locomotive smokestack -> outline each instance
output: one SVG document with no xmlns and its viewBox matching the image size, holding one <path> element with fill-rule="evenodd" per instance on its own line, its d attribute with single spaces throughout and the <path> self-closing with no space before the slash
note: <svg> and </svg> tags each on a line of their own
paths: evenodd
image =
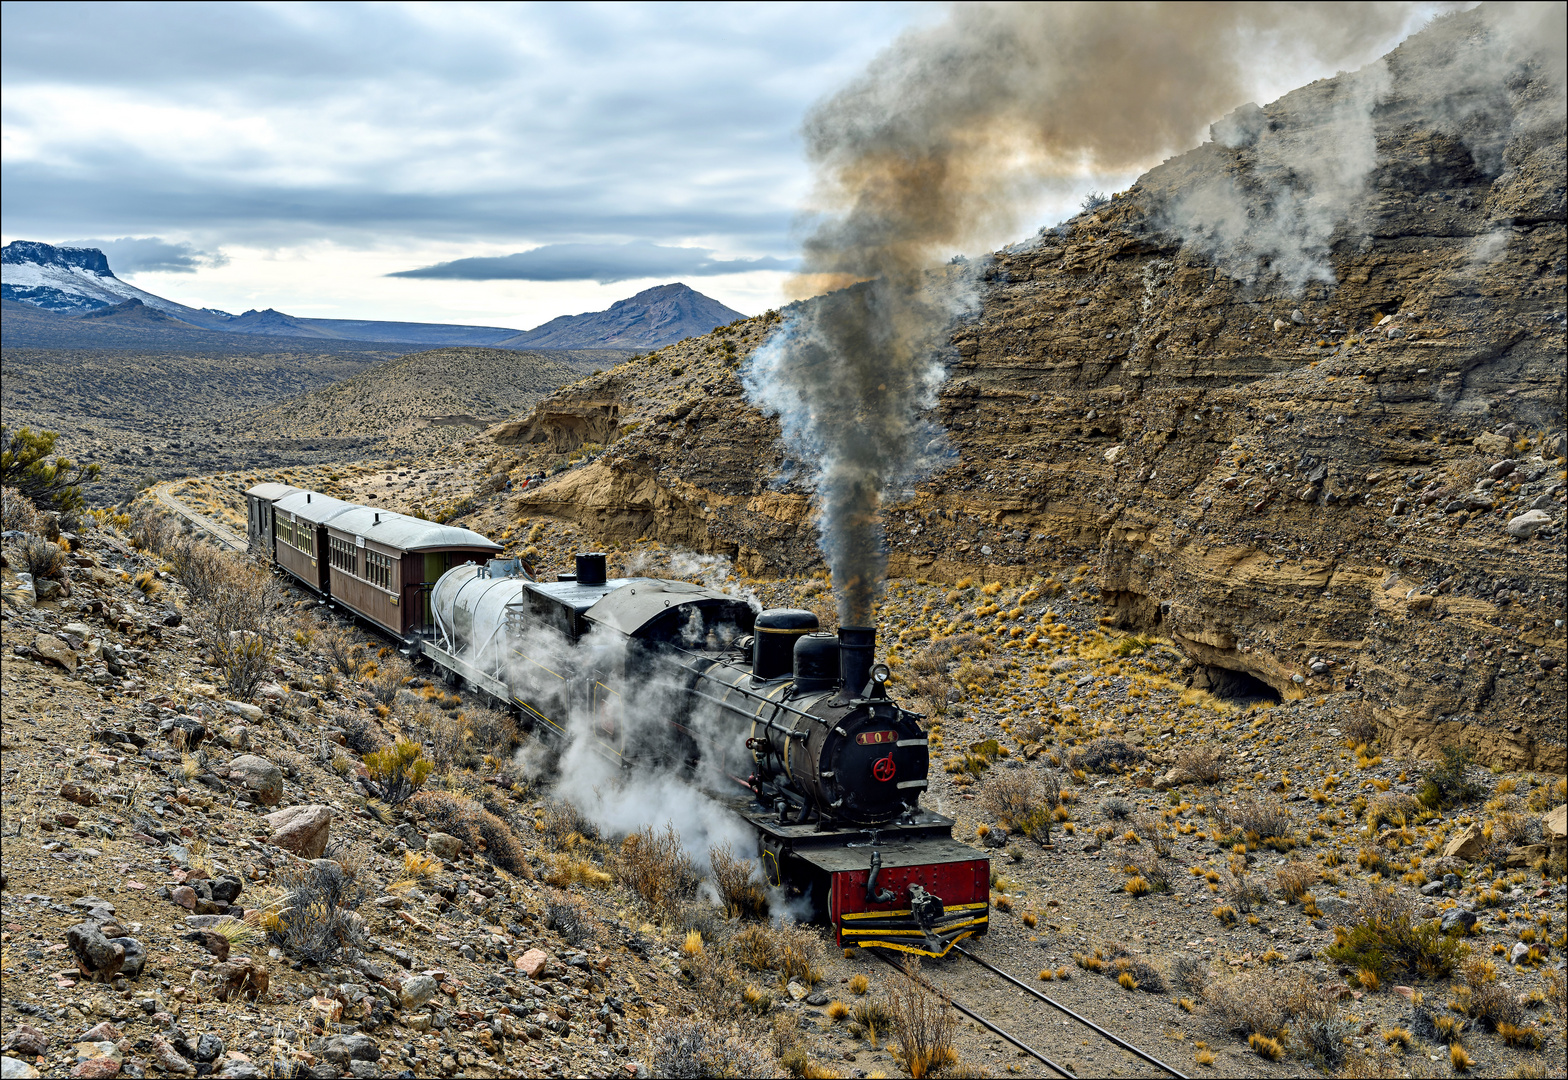
<svg viewBox="0 0 1568 1080">
<path fill-rule="evenodd" d="M 840 664 L 843 682 L 842 699 L 860 698 L 869 680 L 874 660 L 876 641 L 876 629 L 870 626 L 841 626 L 839 630 L 840 652 Z"/>
<path fill-rule="evenodd" d="M 607 579 L 607 567 L 606 556 L 602 553 L 580 553 L 575 556 L 576 579 L 580 585 L 604 585 Z"/>
</svg>

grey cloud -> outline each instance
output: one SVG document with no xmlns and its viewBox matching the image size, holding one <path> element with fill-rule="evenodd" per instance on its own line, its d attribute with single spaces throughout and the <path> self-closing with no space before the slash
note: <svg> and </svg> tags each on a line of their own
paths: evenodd
<svg viewBox="0 0 1568 1080">
<path fill-rule="evenodd" d="M 222 244 L 285 247 L 311 240 L 383 246 L 414 238 L 531 245 L 639 240 L 669 244 L 701 242 L 735 251 L 775 251 L 788 235 L 800 177 L 797 119 L 815 93 L 851 72 L 915 10 L 904 4 L 716 9 L 713 5 L 599 6 L 559 5 L 413 7 L 307 4 L 6 4 L 0 11 L 6 131 L 26 152 L 8 152 L 0 166 L 0 199 L 8 235 L 183 235 L 210 249 Z M 247 121 L 217 128 L 197 156 L 170 147 L 158 125 L 123 124 L 108 134 L 72 123 L 51 96 L 62 88 L 89 89 L 102 106 L 131 116 L 160 107 Z"/>
<path fill-rule="evenodd" d="M 594 280 L 601 284 L 644 278 L 688 276 L 709 276 L 760 270 L 790 270 L 797 262 L 770 257 L 728 260 L 715 259 L 710 251 L 701 248 L 661 246 L 649 243 L 604 244 L 584 243 L 550 244 L 508 256 L 467 258 L 387 275 L 391 277 L 430 278 L 470 280 L 522 280 L 545 281 Z"/>
<path fill-rule="evenodd" d="M 173 242 L 154 237 L 123 237 L 111 240 L 90 239 L 66 242 L 66 246 L 89 247 L 103 251 L 112 270 L 119 276 L 141 272 L 195 273 L 199 269 L 226 265 L 229 259 L 220 252 L 201 251 L 189 242 Z"/>
</svg>

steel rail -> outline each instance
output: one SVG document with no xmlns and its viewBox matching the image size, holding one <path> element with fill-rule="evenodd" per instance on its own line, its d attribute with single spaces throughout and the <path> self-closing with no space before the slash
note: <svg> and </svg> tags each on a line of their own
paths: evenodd
<svg viewBox="0 0 1568 1080">
<path fill-rule="evenodd" d="M 1182 1080 L 1189 1080 L 1184 1074 L 1084 1017 L 1042 992 L 977 956 L 959 944 L 955 944 L 953 948 L 971 960 L 1005 979 L 1016 986 L 1088 1027 L 1103 1037 L 1136 1056 Z"/>
<path fill-rule="evenodd" d="M 1026 1044 L 1012 1034 L 968 1008 L 918 975 L 910 975 L 916 982 L 937 995 L 957 1010 L 1027 1053 L 1067 1080 L 1078 1080 L 1075 1074 Z M 879 949 L 869 950 L 895 969 L 903 971 L 902 966 Z"/>
</svg>

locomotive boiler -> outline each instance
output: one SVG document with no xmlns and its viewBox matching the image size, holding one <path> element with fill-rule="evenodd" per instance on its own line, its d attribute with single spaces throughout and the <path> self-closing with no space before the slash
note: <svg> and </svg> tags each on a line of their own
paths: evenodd
<svg viewBox="0 0 1568 1080">
<path fill-rule="evenodd" d="M 951 837 L 953 820 L 920 806 L 928 778 L 929 746 L 919 718 L 888 693 L 889 669 L 875 660 L 876 634 L 871 627 L 841 627 L 837 635 L 821 632 L 815 614 L 790 608 L 755 612 L 748 603 L 690 582 L 645 578 L 608 579 L 603 554 L 577 555 L 575 573 L 537 582 L 513 559 L 461 565 L 446 572 L 430 590 L 431 631 L 417 647 L 436 667 L 516 709 L 538 729 L 566 739 L 579 738 L 622 768 L 673 771 L 726 804 L 755 830 L 766 880 L 809 902 L 814 913 L 834 925 L 840 943 L 941 956 L 956 942 L 987 930 L 990 861 Z"/>
</svg>

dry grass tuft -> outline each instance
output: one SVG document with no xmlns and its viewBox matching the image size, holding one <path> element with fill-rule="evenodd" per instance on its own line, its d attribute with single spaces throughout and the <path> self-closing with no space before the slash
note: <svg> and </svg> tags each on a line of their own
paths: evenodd
<svg viewBox="0 0 1568 1080">
<path fill-rule="evenodd" d="M 701 879 L 691 859 L 686 855 L 678 832 L 671 822 L 660 832 L 649 825 L 626 837 L 613 861 L 614 877 L 634 892 L 648 911 L 659 919 L 672 917 L 682 902 L 695 895 Z"/>
<path fill-rule="evenodd" d="M 896 1054 L 913 1080 L 931 1076 L 957 1063 L 957 1054 L 952 1042 L 957 1020 L 950 1004 L 929 991 L 918 977 L 918 963 L 910 958 L 888 989 L 889 1008 L 895 1028 L 898 1049 Z"/>
<path fill-rule="evenodd" d="M 728 842 L 710 849 L 709 856 L 715 887 L 726 916 L 730 918 L 757 918 L 767 913 L 767 902 L 759 880 L 755 860 L 738 858 Z"/>
</svg>

